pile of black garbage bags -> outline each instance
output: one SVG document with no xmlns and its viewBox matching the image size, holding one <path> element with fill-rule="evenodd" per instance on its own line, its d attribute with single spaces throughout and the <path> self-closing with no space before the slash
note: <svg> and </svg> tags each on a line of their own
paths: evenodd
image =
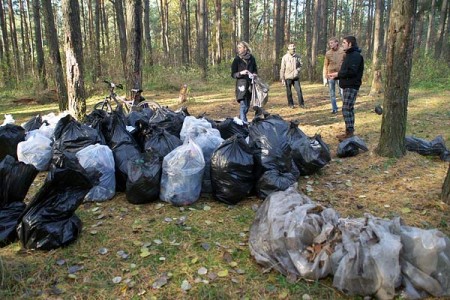
<svg viewBox="0 0 450 300">
<path fill-rule="evenodd" d="M 298 123 L 287 122 L 277 115 L 271 115 L 261 110 L 257 112 L 249 125 L 234 117 L 216 121 L 202 116 L 192 117 L 184 107 L 176 112 L 164 107 L 156 110 L 146 109 L 125 115 L 120 109 L 111 113 L 96 109 L 86 117 L 86 123 L 80 123 L 67 113 L 59 115 L 36 116 L 21 126 L 10 124 L 0 126 L 1 196 L 0 243 L 7 244 L 18 237 L 26 248 L 47 250 L 67 245 L 75 240 L 81 231 L 82 224 L 75 211 L 83 201 L 105 201 L 113 198 L 116 192 L 124 192 L 129 203 L 142 204 L 160 200 L 179 206 L 192 204 L 203 194 L 209 194 L 216 200 L 229 204 L 236 204 L 253 194 L 263 199 L 272 192 L 284 190 L 296 183 L 300 175 L 309 175 L 318 171 L 331 160 L 330 151 L 320 136 L 308 137 L 298 128 Z M 26 206 L 24 200 L 29 188 L 39 171 L 48 171 L 46 181 Z"/>
</svg>

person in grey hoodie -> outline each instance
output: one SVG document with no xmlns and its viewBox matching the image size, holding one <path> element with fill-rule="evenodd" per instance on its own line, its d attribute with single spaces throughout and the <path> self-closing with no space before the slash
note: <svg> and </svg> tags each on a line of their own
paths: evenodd
<svg viewBox="0 0 450 300">
<path fill-rule="evenodd" d="M 300 83 L 300 79 L 299 74 L 302 64 L 300 56 L 296 52 L 296 46 L 292 43 L 288 45 L 288 51 L 282 58 L 280 70 L 280 78 L 281 82 L 286 88 L 287 98 L 289 107 L 294 108 L 294 104 L 292 92 L 292 87 L 293 85 L 297 93 L 299 106 L 303 108 L 305 107 L 304 100 Z"/>
<path fill-rule="evenodd" d="M 328 74 L 328 78 L 334 80 L 339 79 L 339 85 L 343 90 L 343 102 L 342 113 L 344 118 L 346 130 L 344 134 L 337 135 L 336 137 L 341 141 L 354 135 L 354 126 L 355 122 L 354 107 L 358 91 L 362 83 L 362 79 L 364 68 L 364 59 L 360 53 L 361 51 L 357 44 L 355 36 L 348 36 L 343 39 L 342 45 L 346 55 L 339 71 Z"/>
</svg>

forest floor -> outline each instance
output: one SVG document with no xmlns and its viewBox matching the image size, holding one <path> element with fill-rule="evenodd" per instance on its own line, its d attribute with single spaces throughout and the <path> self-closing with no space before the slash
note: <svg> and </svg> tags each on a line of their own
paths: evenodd
<svg viewBox="0 0 450 300">
<path fill-rule="evenodd" d="M 104 203 L 84 204 L 76 211 L 83 222 L 83 231 L 75 243 L 65 248 L 47 252 L 22 250 L 19 241 L 0 250 L 0 299 L 31 298 L 54 299 L 295 299 L 343 299 L 349 298 L 332 287 L 332 278 L 312 282 L 301 280 L 293 282 L 274 271 L 269 271 L 258 265 L 250 254 L 248 243 L 249 229 L 261 200 L 251 197 L 235 206 L 226 206 L 205 195 L 190 207 L 180 208 L 161 202 L 138 206 L 128 203 L 123 193 L 118 193 L 112 200 Z M 356 103 L 356 132 L 368 145 L 369 151 L 350 158 L 336 158 L 338 142 L 335 135 L 345 131 L 342 114 L 332 115 L 326 86 L 302 84 L 306 109 L 288 107 L 284 89 L 278 82 L 271 86 L 270 97 L 266 109 L 269 113 L 278 114 L 286 120 L 300 120 L 300 129 L 310 136 L 319 132 L 332 151 L 332 161 L 317 174 L 300 178 L 298 188 L 313 200 L 338 211 L 341 217 L 361 217 L 366 213 L 383 218 L 401 217 L 407 225 L 423 228 L 436 228 L 450 235 L 450 207 L 440 200 L 441 189 L 449 165 L 435 157 L 427 157 L 410 152 L 400 159 L 379 157 L 374 151 L 378 143 L 382 117 L 374 113 L 374 108 L 383 99 L 369 97 L 367 87 L 361 90 Z M 437 92 L 411 89 L 409 99 L 407 134 L 430 140 L 441 134 L 446 141 L 450 141 L 450 90 Z M 239 107 L 233 98 L 233 87 L 219 88 L 206 94 L 198 94 L 192 89 L 186 104 L 191 115 L 199 115 L 205 112 L 208 117 L 216 119 L 238 116 Z M 39 111 L 45 113 L 56 109 L 56 104 L 22 106 L 0 98 L 0 111 L 14 114 L 18 125 Z M 143 95 L 173 109 L 179 108 L 176 93 L 151 92 Z M 28 194 L 26 202 L 34 196 L 46 175 L 44 172 L 39 174 Z"/>
</svg>

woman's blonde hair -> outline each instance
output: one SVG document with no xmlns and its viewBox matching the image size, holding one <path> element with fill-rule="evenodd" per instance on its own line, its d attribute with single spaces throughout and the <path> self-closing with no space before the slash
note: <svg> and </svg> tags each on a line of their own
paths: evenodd
<svg viewBox="0 0 450 300">
<path fill-rule="evenodd" d="M 252 50 L 247 42 L 243 41 L 239 41 L 241 42 L 238 42 L 237 46 L 240 46 L 238 45 L 245 47 L 250 55 L 252 52 Z"/>
</svg>

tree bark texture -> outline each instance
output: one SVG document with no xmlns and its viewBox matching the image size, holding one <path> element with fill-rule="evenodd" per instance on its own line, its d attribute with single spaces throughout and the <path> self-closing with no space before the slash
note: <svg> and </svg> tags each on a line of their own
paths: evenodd
<svg viewBox="0 0 450 300">
<path fill-rule="evenodd" d="M 433 30 L 434 26 L 434 16 L 435 4 L 435 0 L 432 0 L 431 3 L 431 7 L 429 11 L 428 25 L 426 41 L 425 52 L 427 54 L 429 54 L 432 44 L 434 40 Z"/>
<path fill-rule="evenodd" d="M 42 0 L 42 6 L 43 14 L 45 22 L 45 29 L 47 40 L 49 52 L 49 57 L 53 67 L 53 73 L 58 94 L 59 110 L 62 111 L 66 110 L 68 108 L 67 97 L 67 88 L 65 82 L 60 53 L 58 40 L 57 33 L 54 21 L 54 17 L 51 0 Z"/>
<path fill-rule="evenodd" d="M 216 48 L 215 59 L 218 65 L 219 64 L 220 64 L 222 60 L 222 51 L 223 47 L 222 38 L 222 2 L 221 0 L 217 0 L 215 1 L 216 11 L 216 34 L 215 38 L 216 42 Z"/>
<path fill-rule="evenodd" d="M 82 39 L 80 20 L 79 7 L 78 0 L 63 0 L 62 2 L 64 29 L 66 62 L 67 90 L 68 88 L 68 103 L 69 113 L 78 120 L 84 120 L 86 113 L 85 90 L 84 85 L 83 62 Z"/>
<path fill-rule="evenodd" d="M 382 40 L 381 29 L 384 1 L 382 0 L 376 0 L 375 8 L 374 25 L 374 32 L 373 51 L 372 62 L 373 76 L 371 88 L 370 93 L 371 96 L 375 96 L 383 92 L 382 86 L 381 65 L 380 57 L 381 55 L 381 44 Z"/>
<path fill-rule="evenodd" d="M 142 0 L 127 0 L 127 28 L 128 46 L 127 63 L 128 67 L 127 86 L 127 94 L 130 95 L 130 89 L 142 89 L 142 66 L 143 62 L 142 53 L 142 39 L 143 35 L 142 20 L 142 10 L 143 12 Z"/>
<path fill-rule="evenodd" d="M 389 157 L 402 157 L 406 151 L 404 139 L 406 130 L 408 98 L 411 68 L 412 64 L 414 22 L 417 0 L 393 0 L 390 15 L 390 23 L 388 35 L 387 55 L 386 60 L 386 82 L 383 114 L 381 128 L 381 133 L 377 153 L 382 156 Z"/>
<path fill-rule="evenodd" d="M 42 41 L 41 27 L 40 8 L 40 0 L 33 0 L 33 16 L 35 31 L 34 37 L 34 41 L 36 53 L 36 66 L 40 83 L 41 83 L 43 88 L 46 90 L 48 86 L 46 76 L 46 72 L 44 56 Z"/>
<path fill-rule="evenodd" d="M 450 163 L 449 166 L 446 177 L 443 184 L 442 189 L 441 198 L 445 203 L 450 204 Z"/>
<path fill-rule="evenodd" d="M 250 37 L 250 19 L 249 21 L 250 15 L 250 0 L 243 0 L 243 7 L 242 5 L 243 11 L 243 27 L 241 40 L 248 42 L 251 42 L 249 41 Z"/>
<path fill-rule="evenodd" d="M 439 59 L 442 55 L 441 50 L 442 52 L 444 37 L 446 21 L 448 22 L 448 20 L 446 20 L 447 12 L 448 0 L 442 0 L 441 10 L 440 14 L 438 30 L 437 34 L 437 38 L 434 49 L 435 51 L 434 55 L 436 59 Z"/>
<path fill-rule="evenodd" d="M 4 49 L 4 59 L 5 63 L 3 63 L 3 58 L 2 61 L 2 72 L 4 76 L 3 77 L 5 84 L 6 85 L 10 85 L 12 73 L 11 66 L 10 50 L 7 30 L 5 17 L 4 13 L 3 4 L 4 3 L 0 2 L 0 24 Z"/>
<path fill-rule="evenodd" d="M 116 15 L 117 27 L 119 38 L 119 40 L 121 56 L 123 72 L 123 76 L 127 79 L 127 37 L 125 20 L 124 15 L 124 11 L 123 7 L 122 0 L 114 0 L 113 2 L 115 10 Z"/>
<path fill-rule="evenodd" d="M 16 28 L 15 22 L 14 11 L 12 0 L 8 0 L 9 6 L 9 16 L 10 20 L 9 21 L 10 35 L 12 43 L 12 48 L 14 57 L 15 67 L 15 72 L 17 80 L 18 83 L 22 74 L 22 68 L 20 58 L 18 43 Z"/>
<path fill-rule="evenodd" d="M 144 42 L 146 51 L 146 55 L 144 55 L 144 59 L 145 59 L 147 64 L 151 66 L 153 66 L 154 62 L 153 63 L 152 42 L 150 30 L 150 0 L 144 0 L 144 38 L 145 36 Z"/>
</svg>

